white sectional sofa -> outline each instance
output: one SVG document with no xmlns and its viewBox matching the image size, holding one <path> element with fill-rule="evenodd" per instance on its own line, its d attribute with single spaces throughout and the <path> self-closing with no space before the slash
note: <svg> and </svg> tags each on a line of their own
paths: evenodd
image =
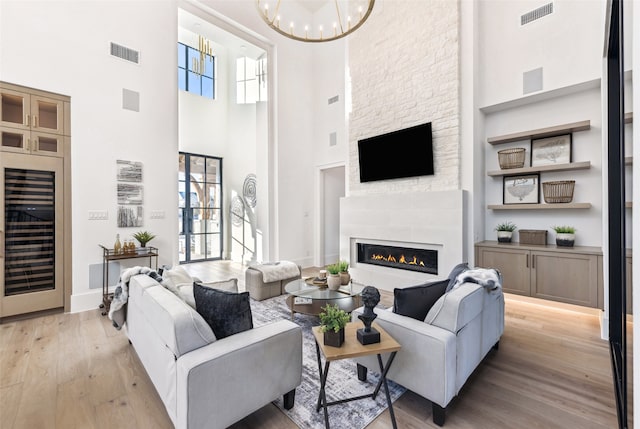
<svg viewBox="0 0 640 429">
<path fill-rule="evenodd" d="M 475 283 L 464 283 L 440 298 L 432 307 L 424 321 L 411 318 L 385 310 L 375 309 L 377 316 L 374 322 L 378 324 L 403 346 L 398 353 L 386 377 L 400 384 L 432 402 L 433 422 L 440 426 L 444 424 L 446 407 L 458 393 L 474 370 L 493 347 L 497 348 L 504 329 L 504 298 L 501 288 L 491 291 Z M 379 373 L 379 366 L 375 356 L 358 358 L 358 377 L 364 379 L 368 368 Z M 352 313 L 352 321 L 358 321 L 358 315 L 362 314 L 364 308 L 359 308 Z"/>
<path fill-rule="evenodd" d="M 126 327 L 127 334 L 164 404 L 169 415 L 177 429 L 225 428 L 284 394 L 285 407 L 291 408 L 294 404 L 295 388 L 301 383 L 302 359 L 302 334 L 299 326 L 286 319 L 216 340 L 214 333 L 202 317 L 180 298 L 146 275 L 138 275 L 130 279 Z"/>
</svg>

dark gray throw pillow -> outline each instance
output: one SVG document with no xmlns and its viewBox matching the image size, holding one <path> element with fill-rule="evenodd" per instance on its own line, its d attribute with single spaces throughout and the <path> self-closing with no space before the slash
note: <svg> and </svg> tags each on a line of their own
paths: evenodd
<svg viewBox="0 0 640 429">
<path fill-rule="evenodd" d="M 446 292 L 450 291 L 454 285 L 456 281 L 457 276 L 463 272 L 468 270 L 470 269 L 467 262 L 465 262 L 457 265 L 453 268 L 448 277 L 449 281 L 449 283 L 446 289 Z"/>
<path fill-rule="evenodd" d="M 394 288 L 394 312 L 406 316 L 419 320 L 424 321 L 427 314 L 433 305 L 444 293 L 449 283 L 448 279 L 429 283 L 421 285 L 405 288 Z"/>
<path fill-rule="evenodd" d="M 253 328 L 251 310 L 249 296 L 249 292 L 236 293 L 210 288 L 195 282 L 193 289 L 196 306 L 196 310 L 210 326 L 218 340 L 237 333 L 245 331 Z"/>
</svg>

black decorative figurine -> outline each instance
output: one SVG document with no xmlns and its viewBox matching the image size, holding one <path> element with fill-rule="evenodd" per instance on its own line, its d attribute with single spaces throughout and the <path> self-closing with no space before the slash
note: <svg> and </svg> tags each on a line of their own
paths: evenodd
<svg viewBox="0 0 640 429">
<path fill-rule="evenodd" d="M 363 322 L 365 327 L 357 330 L 357 338 L 360 343 L 364 345 L 378 343 L 380 342 L 380 333 L 370 326 L 377 315 L 372 309 L 380 302 L 380 292 L 374 287 L 370 286 L 366 286 L 361 293 L 365 309 L 363 314 L 357 317 Z"/>
</svg>

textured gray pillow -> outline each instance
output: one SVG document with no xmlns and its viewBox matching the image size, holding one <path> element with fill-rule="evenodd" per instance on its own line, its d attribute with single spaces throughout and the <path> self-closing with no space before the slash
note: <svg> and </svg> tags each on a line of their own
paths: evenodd
<svg viewBox="0 0 640 429">
<path fill-rule="evenodd" d="M 194 295 L 196 306 L 196 310 L 210 326 L 218 340 L 253 328 L 252 317 L 249 296 L 249 292 L 236 293 L 228 292 L 203 286 L 197 283 L 193 283 Z"/>
</svg>

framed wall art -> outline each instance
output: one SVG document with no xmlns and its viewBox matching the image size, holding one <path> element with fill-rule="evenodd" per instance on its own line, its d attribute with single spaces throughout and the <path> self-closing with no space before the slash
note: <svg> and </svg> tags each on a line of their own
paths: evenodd
<svg viewBox="0 0 640 429">
<path fill-rule="evenodd" d="M 116 160 L 117 200 L 117 223 L 118 227 L 139 227 L 143 226 L 143 216 L 144 210 L 143 206 L 144 198 L 144 187 L 142 183 L 143 175 L 143 166 L 142 162 L 122 160 Z"/>
<path fill-rule="evenodd" d="M 572 134 L 568 134 L 557 136 L 531 140 L 531 166 L 533 167 L 538 166 L 569 163 L 572 161 Z"/>
<path fill-rule="evenodd" d="M 127 182 L 142 182 L 142 169 L 143 167 L 141 162 L 130 161 L 122 160 L 117 160 L 117 180 Z"/>
<path fill-rule="evenodd" d="M 514 176 L 505 176 L 503 179 L 503 204 L 538 204 L 540 201 L 539 174 L 533 174 Z"/>
</svg>

